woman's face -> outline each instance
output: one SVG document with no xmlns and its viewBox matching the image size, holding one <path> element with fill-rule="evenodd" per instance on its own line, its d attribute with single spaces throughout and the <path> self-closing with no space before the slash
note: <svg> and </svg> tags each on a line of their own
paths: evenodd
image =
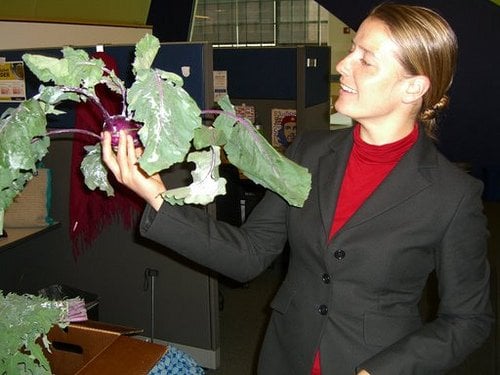
<svg viewBox="0 0 500 375">
<path fill-rule="evenodd" d="M 404 106 L 402 102 L 402 96 L 405 89 L 405 71 L 397 59 L 397 46 L 392 40 L 388 30 L 383 22 L 373 18 L 368 18 L 361 25 L 354 39 L 350 53 L 337 64 L 336 68 L 341 76 L 339 97 L 335 104 L 335 109 L 339 112 L 348 116 L 364 124 L 370 124 L 391 123 L 391 119 L 398 119 Z"/>
</svg>

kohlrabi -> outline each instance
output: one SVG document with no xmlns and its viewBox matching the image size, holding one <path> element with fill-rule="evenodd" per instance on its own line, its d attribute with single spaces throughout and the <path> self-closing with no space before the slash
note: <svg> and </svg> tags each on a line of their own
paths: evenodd
<svg viewBox="0 0 500 375">
<path fill-rule="evenodd" d="M 6 209 L 36 171 L 36 164 L 47 154 L 51 135 L 66 132 L 79 132 L 89 134 L 96 138 L 96 144 L 86 146 L 87 155 L 82 162 L 81 168 L 87 188 L 104 190 L 109 195 L 113 195 L 113 189 L 107 178 L 107 171 L 101 160 L 100 135 L 81 129 L 66 129 L 48 130 L 46 116 L 63 113 L 56 106 L 65 101 L 83 102 L 99 107 L 103 120 L 103 130 L 109 130 L 113 134 L 112 141 L 116 145 L 118 130 L 125 130 L 134 136 L 137 147 L 144 147 L 139 162 L 141 168 L 150 175 L 166 169 L 174 164 L 189 161 L 196 164 L 191 185 L 165 192 L 163 198 L 173 204 L 195 203 L 204 204 L 212 202 L 216 195 L 225 194 L 225 180 L 219 177 L 220 149 L 223 148 L 229 161 L 255 182 L 279 194 L 291 205 L 301 207 L 309 194 L 311 179 L 309 172 L 275 150 L 248 120 L 236 116 L 234 108 L 227 96 L 218 102 L 221 110 L 200 110 L 193 98 L 183 89 L 183 80 L 179 75 L 153 67 L 153 62 L 160 47 L 158 39 L 148 33 L 136 44 L 132 71 L 135 79 L 130 87 L 126 87 L 123 81 L 99 59 L 90 57 L 85 51 L 66 47 L 62 49 L 62 58 L 57 58 L 31 54 L 23 54 L 23 59 L 28 67 L 43 84 L 35 96 L 21 103 L 18 108 L 7 110 L 0 119 L 0 214 Z M 103 84 L 122 97 L 122 113 L 108 113 L 94 91 L 97 84 Z M 217 114 L 215 121 L 209 126 L 203 124 L 202 118 L 206 113 Z"/>
<path fill-rule="evenodd" d="M 119 137 L 119 132 L 123 131 L 132 136 L 134 143 L 135 147 L 141 147 L 142 144 L 138 135 L 138 132 L 142 125 L 138 123 L 132 119 L 122 115 L 115 115 L 110 117 L 105 120 L 103 126 L 103 131 L 111 132 L 111 144 L 115 150 L 118 145 Z"/>
</svg>

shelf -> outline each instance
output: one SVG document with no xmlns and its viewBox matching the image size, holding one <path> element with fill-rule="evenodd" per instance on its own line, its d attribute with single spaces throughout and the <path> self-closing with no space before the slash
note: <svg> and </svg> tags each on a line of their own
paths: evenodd
<svg viewBox="0 0 500 375">
<path fill-rule="evenodd" d="M 4 228 L 4 230 L 7 234 L 7 237 L 0 238 L 0 252 L 16 246 L 35 237 L 37 237 L 45 233 L 55 229 L 59 227 L 61 223 L 57 222 L 50 225 L 43 227 L 19 228 Z"/>
</svg>

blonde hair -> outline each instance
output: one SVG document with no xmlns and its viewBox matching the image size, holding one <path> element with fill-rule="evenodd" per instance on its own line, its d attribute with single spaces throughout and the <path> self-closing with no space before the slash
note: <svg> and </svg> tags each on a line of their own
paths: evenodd
<svg viewBox="0 0 500 375">
<path fill-rule="evenodd" d="M 369 15 L 383 22 L 388 28 L 394 41 L 399 47 L 399 60 L 406 71 L 411 75 L 424 75 L 430 80 L 430 88 L 423 97 L 422 106 L 418 114 L 418 119 L 424 126 L 426 133 L 433 138 L 435 138 L 437 115 L 448 106 L 449 98 L 447 92 L 451 86 L 456 67 L 458 45 L 456 35 L 446 20 L 433 10 L 424 7 L 387 3 L 383 3 L 373 9 Z"/>
</svg>

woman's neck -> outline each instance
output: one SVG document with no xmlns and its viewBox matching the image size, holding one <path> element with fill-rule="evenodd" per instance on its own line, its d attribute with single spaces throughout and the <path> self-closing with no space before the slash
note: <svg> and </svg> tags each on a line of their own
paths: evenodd
<svg viewBox="0 0 500 375">
<path fill-rule="evenodd" d="M 392 124 L 387 123 L 381 124 L 363 123 L 359 122 L 360 128 L 360 137 L 365 142 L 372 145 L 383 145 L 395 142 L 405 137 L 413 131 L 415 124 L 415 119 L 407 119 L 409 120 L 396 124 L 392 123 Z"/>
</svg>

